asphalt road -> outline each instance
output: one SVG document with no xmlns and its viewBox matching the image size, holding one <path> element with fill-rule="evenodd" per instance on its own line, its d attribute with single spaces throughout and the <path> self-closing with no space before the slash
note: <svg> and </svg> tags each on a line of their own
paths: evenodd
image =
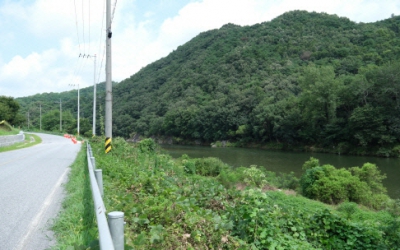
<svg viewBox="0 0 400 250">
<path fill-rule="evenodd" d="M 54 242 L 52 233 L 49 229 L 49 227 L 59 211 L 64 194 L 62 184 L 66 182 L 68 175 L 69 167 L 75 159 L 81 147 L 81 144 L 74 144 L 68 139 L 58 136 L 42 134 L 38 134 L 42 139 L 42 143 L 32 147 L 6 152 L 0 153 L 0 250 L 40 250 L 49 248 Z"/>
</svg>

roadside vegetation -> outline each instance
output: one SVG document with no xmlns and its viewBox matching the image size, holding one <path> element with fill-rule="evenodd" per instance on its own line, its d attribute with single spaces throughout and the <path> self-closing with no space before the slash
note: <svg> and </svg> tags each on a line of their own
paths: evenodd
<svg viewBox="0 0 400 250">
<path fill-rule="evenodd" d="M 96 166 L 103 170 L 105 194 L 104 199 L 108 211 L 123 211 L 125 215 L 125 237 L 128 249 L 276 249 L 396 249 L 400 244 L 399 203 L 386 197 L 381 181 L 384 177 L 374 167 L 367 164 L 360 168 L 356 168 L 346 173 L 331 166 L 319 166 L 318 160 L 312 158 L 304 164 L 304 174 L 299 181 L 294 175 L 275 174 L 257 166 L 243 167 L 234 169 L 215 158 L 192 159 L 185 155 L 175 160 L 159 151 L 154 141 L 150 139 L 146 139 L 135 145 L 129 144 L 120 138 L 114 138 L 112 154 L 104 155 L 103 138 L 94 138 L 91 143 L 96 160 Z M 79 193 L 74 200 L 62 206 L 71 211 L 71 216 L 61 216 L 54 229 L 63 228 L 67 231 L 55 233 L 60 238 L 59 244 L 90 247 L 96 239 L 95 229 L 91 228 L 93 215 L 84 218 L 83 208 L 93 209 L 92 205 L 84 205 L 87 199 L 82 202 L 84 191 L 77 191 L 87 177 L 82 168 L 85 156 L 79 155 L 81 164 L 74 164 L 69 181 L 74 179 L 74 173 L 80 172 L 81 183 L 71 183 L 68 192 Z M 381 197 L 376 206 L 374 202 L 363 202 L 363 199 L 372 199 L 359 193 L 364 191 L 368 194 L 375 194 Z M 352 183 L 343 184 L 340 180 L 343 175 L 353 175 Z M 339 190 L 345 190 L 337 197 L 328 190 L 334 185 Z M 67 241 L 62 240 L 69 234 L 74 235 Z M 320 182 L 327 183 L 328 189 L 324 189 Z M 313 196 L 313 200 L 302 195 Z"/>
<path fill-rule="evenodd" d="M 12 127 L 9 123 L 4 120 L 2 121 L 0 121 L 0 136 L 7 135 L 15 135 L 19 133 L 19 130 Z"/>
<path fill-rule="evenodd" d="M 94 206 L 91 194 L 90 180 L 88 174 L 86 152 L 86 147 L 82 145 L 82 148 L 73 164 L 72 163 L 68 179 L 68 183 L 65 185 L 66 197 L 62 204 L 62 210 L 52 225 L 52 230 L 54 231 L 57 241 L 57 245 L 52 248 L 54 249 L 65 249 L 69 250 L 92 249 L 98 249 L 98 244 L 96 240 L 98 236 L 96 220 L 95 222 Z"/>
</svg>

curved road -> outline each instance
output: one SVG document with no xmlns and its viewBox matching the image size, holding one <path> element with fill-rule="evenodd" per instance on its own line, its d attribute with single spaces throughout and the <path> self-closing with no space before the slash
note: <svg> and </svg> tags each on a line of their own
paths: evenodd
<svg viewBox="0 0 400 250">
<path fill-rule="evenodd" d="M 48 228 L 51 223 L 51 219 L 55 218 L 59 210 L 63 197 L 63 190 L 62 185 L 67 179 L 69 167 L 75 159 L 81 147 L 81 144 L 74 144 L 68 139 L 58 136 L 43 134 L 36 134 L 42 138 L 42 143 L 32 147 L 6 152 L 0 153 L 0 249 L 9 250 L 34 249 L 40 250 L 49 248 L 54 243 L 52 233 Z"/>
</svg>

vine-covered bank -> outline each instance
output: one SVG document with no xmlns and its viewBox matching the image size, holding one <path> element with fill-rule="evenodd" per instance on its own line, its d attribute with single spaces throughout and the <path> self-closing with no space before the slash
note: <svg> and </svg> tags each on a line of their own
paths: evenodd
<svg viewBox="0 0 400 250">
<path fill-rule="evenodd" d="M 304 164 L 305 173 L 300 180 L 293 175 L 282 175 L 266 171 L 261 167 L 252 166 L 234 169 L 215 158 L 192 159 L 184 155 L 176 160 L 159 152 L 153 140 L 147 139 L 133 145 L 127 143 L 122 139 L 116 138 L 113 142 L 112 154 L 104 155 L 102 139 L 91 142 L 97 167 L 103 169 L 105 189 L 105 201 L 108 211 L 118 210 L 125 212 L 125 229 L 126 249 L 275 249 L 396 249 L 400 244 L 400 230 L 399 211 L 395 201 L 382 198 L 382 203 L 372 211 L 366 207 L 371 205 L 367 203 L 360 205 L 353 199 L 362 190 L 384 197 L 385 191 L 380 181 L 383 176 L 370 165 L 356 169 L 352 172 L 346 173 L 331 166 L 319 166 L 318 160 L 312 159 Z M 329 194 L 323 194 L 322 181 L 338 189 L 348 190 L 328 199 Z M 329 203 L 329 205 L 297 195 L 294 190 Z M 73 243 L 79 246 L 89 246 L 97 236 L 93 235 L 92 239 Z M 369 184 L 361 177 L 371 173 L 368 178 Z M 79 227 L 79 217 L 75 226 Z M 346 178 L 352 181 L 346 184 Z"/>
</svg>

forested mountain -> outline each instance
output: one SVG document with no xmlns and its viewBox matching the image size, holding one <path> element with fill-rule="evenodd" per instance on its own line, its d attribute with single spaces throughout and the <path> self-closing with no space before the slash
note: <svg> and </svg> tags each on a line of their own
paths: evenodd
<svg viewBox="0 0 400 250">
<path fill-rule="evenodd" d="M 25 129 L 29 127 L 29 129 L 40 129 L 40 123 L 42 123 L 42 130 L 53 131 L 59 131 L 60 127 L 60 107 L 61 105 L 62 117 L 62 131 L 69 133 L 77 133 L 78 89 L 69 91 L 60 93 L 49 93 L 37 94 L 32 96 L 19 98 L 14 99 L 20 104 L 21 108 L 19 114 L 21 122 L 15 124 Z M 93 87 L 87 87 L 80 90 L 80 132 L 88 136 L 92 136 L 93 100 Z M 96 128 L 97 134 L 100 134 L 101 130 L 101 120 L 104 115 L 105 91 L 105 83 L 101 83 L 96 86 L 97 98 L 97 113 Z"/>
<path fill-rule="evenodd" d="M 396 16 L 374 23 L 356 23 L 346 18 L 320 13 L 301 11 L 294 11 L 283 14 L 271 21 L 244 27 L 228 24 L 219 29 L 203 32 L 165 57 L 153 63 L 116 85 L 113 90 L 113 135 L 127 138 L 136 133 L 146 136 L 172 136 L 186 140 L 199 140 L 206 142 L 229 140 L 241 143 L 256 143 L 277 142 L 286 145 L 304 145 L 334 149 L 344 153 L 356 147 L 360 154 L 371 153 L 386 156 L 398 153 L 400 132 L 400 16 Z"/>
</svg>

